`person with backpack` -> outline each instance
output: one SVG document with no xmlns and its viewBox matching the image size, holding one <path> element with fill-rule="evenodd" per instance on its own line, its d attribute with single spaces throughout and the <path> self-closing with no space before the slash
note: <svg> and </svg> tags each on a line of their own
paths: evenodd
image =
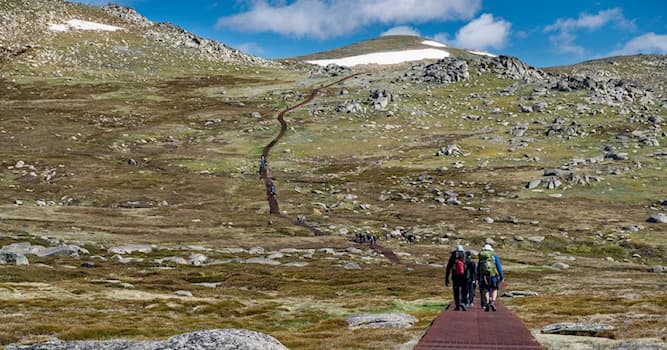
<svg viewBox="0 0 667 350">
<path fill-rule="evenodd" d="M 473 306 L 475 291 L 477 283 L 477 268 L 476 264 L 473 259 L 470 251 L 465 251 L 466 276 L 467 284 L 467 300 L 466 307 L 469 308 Z"/>
<path fill-rule="evenodd" d="M 449 277 L 451 272 L 452 277 L 455 308 L 456 311 L 462 310 L 467 311 L 465 304 L 467 304 L 467 294 L 468 296 L 467 286 L 466 269 L 464 248 L 459 244 L 456 250 L 451 255 L 446 268 L 446 275 L 445 282 L 446 286 L 449 286 Z"/>
<path fill-rule="evenodd" d="M 486 244 L 479 253 L 478 272 L 479 285 L 482 296 L 485 311 L 488 313 L 489 309 L 496 311 L 495 301 L 497 297 L 498 288 L 498 284 L 504 280 L 504 276 L 501 263 L 498 257 L 493 253 L 494 251 L 490 244 Z"/>
</svg>

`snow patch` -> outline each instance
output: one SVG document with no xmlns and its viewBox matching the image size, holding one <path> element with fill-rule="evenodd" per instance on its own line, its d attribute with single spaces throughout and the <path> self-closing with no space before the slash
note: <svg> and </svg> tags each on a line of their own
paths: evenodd
<svg viewBox="0 0 667 350">
<path fill-rule="evenodd" d="M 380 52 L 367 54 L 336 59 L 322 60 L 316 60 L 306 61 L 309 63 L 324 66 L 332 64 L 349 67 L 357 65 L 372 64 L 386 65 L 428 59 L 441 59 L 449 56 L 450 54 L 445 51 L 437 49 L 421 49 L 417 50 L 408 50 L 400 51 Z"/>
<path fill-rule="evenodd" d="M 80 30 L 103 31 L 113 31 L 124 30 L 124 28 L 93 22 L 75 19 L 73 19 L 68 21 L 64 24 L 50 24 L 48 28 L 52 31 L 66 32 L 72 30 Z"/>
<path fill-rule="evenodd" d="M 481 51 L 469 50 L 468 51 L 468 52 L 477 55 L 479 55 L 491 57 L 497 57 L 497 55 L 486 52 Z"/>
<path fill-rule="evenodd" d="M 429 40 L 425 40 L 421 42 L 421 44 L 429 46 L 437 47 L 441 47 L 442 48 L 447 47 L 447 45 L 434 41 Z"/>
</svg>

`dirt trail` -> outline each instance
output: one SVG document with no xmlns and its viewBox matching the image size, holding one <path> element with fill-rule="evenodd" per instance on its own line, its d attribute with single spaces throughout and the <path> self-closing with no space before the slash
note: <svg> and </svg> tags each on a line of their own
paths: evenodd
<svg viewBox="0 0 667 350">
<path fill-rule="evenodd" d="M 305 228 L 311 231 L 316 236 L 321 236 L 326 234 L 302 220 L 293 220 L 280 212 L 279 203 L 276 195 L 277 193 L 275 185 L 268 170 L 268 161 L 271 149 L 283 138 L 287 130 L 287 124 L 284 118 L 286 114 L 303 106 L 311 102 L 316 97 L 320 90 L 326 89 L 357 76 L 361 73 L 357 73 L 342 78 L 325 86 L 319 88 L 313 89 L 310 95 L 301 102 L 282 111 L 278 114 L 277 119 L 281 126 L 279 134 L 268 144 L 264 147 L 260 161 L 260 176 L 264 183 L 270 210 L 270 214 L 286 219 L 291 220 L 297 225 Z M 400 260 L 391 249 L 376 244 L 375 249 L 384 255 L 387 259 L 393 263 L 400 264 Z"/>
<path fill-rule="evenodd" d="M 262 152 L 262 157 L 260 161 L 260 175 L 265 185 L 265 189 L 267 194 L 267 198 L 271 214 L 288 219 L 290 218 L 280 212 L 279 205 L 276 195 L 277 192 L 268 170 L 268 161 L 271 149 L 283 138 L 287 130 L 287 124 L 284 118 L 286 114 L 303 106 L 311 102 L 316 97 L 320 90 L 328 88 L 350 79 L 360 74 L 353 74 L 340 79 L 334 82 L 322 87 L 314 89 L 308 97 L 299 103 L 284 110 L 279 113 L 277 119 L 281 126 L 279 134 L 268 144 L 264 148 Z M 321 231 L 303 221 L 293 220 L 297 225 L 308 229 L 317 236 L 324 235 Z"/>
</svg>

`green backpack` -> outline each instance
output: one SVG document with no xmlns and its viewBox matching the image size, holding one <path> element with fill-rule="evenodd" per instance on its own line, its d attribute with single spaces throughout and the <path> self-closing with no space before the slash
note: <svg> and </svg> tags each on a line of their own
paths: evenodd
<svg viewBox="0 0 667 350">
<path fill-rule="evenodd" d="M 479 253 L 479 269 L 481 277 L 491 277 L 498 276 L 498 271 L 495 263 L 494 256 L 493 252 L 489 251 L 483 251 Z"/>
</svg>

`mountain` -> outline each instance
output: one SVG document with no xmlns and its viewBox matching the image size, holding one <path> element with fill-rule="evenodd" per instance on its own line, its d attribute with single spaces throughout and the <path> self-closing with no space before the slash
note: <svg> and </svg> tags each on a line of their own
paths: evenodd
<svg viewBox="0 0 667 350">
<path fill-rule="evenodd" d="M 368 64 L 397 64 L 407 62 L 426 60 L 435 60 L 447 57 L 492 56 L 496 56 L 485 52 L 452 48 L 444 44 L 425 38 L 414 36 L 398 35 L 394 36 L 384 36 L 328 51 L 291 58 L 291 60 L 303 61 L 324 66 L 331 64 L 335 64 L 347 67 Z"/>
<path fill-rule="evenodd" d="M 16 70 L 50 72 L 58 75 L 75 74 L 91 74 L 101 76 L 119 74 L 151 75 L 184 72 L 209 71 L 231 66 L 273 66 L 272 62 L 241 52 L 216 41 L 207 39 L 168 23 L 154 23 L 132 9 L 116 5 L 98 7 L 58 0 L 30 0 L 4 1 L 0 1 L 0 61 Z"/>
</svg>

